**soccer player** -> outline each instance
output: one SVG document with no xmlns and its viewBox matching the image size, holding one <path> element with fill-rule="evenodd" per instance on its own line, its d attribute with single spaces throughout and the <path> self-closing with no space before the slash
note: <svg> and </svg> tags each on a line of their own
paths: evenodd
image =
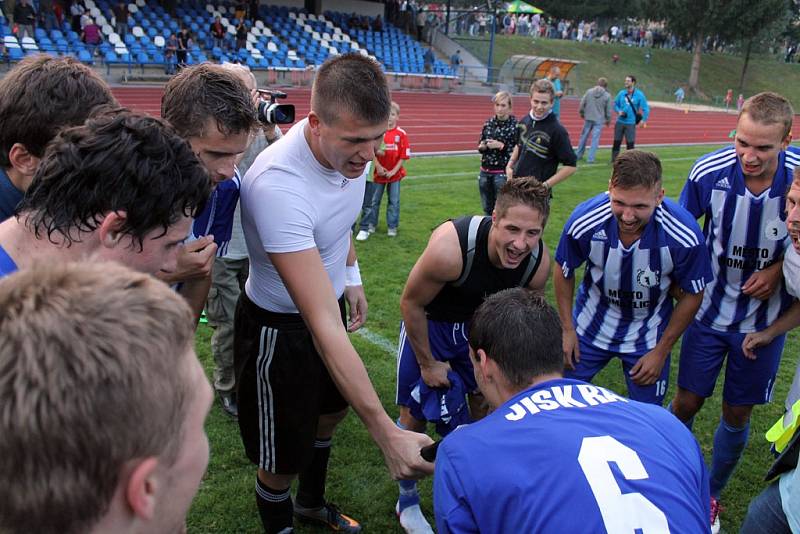
<svg viewBox="0 0 800 534">
<path fill-rule="evenodd" d="M 468 341 L 477 383 L 494 411 L 482 420 L 453 431 L 439 445 L 434 480 L 434 508 L 438 533 L 499 532 L 571 533 L 576 532 L 703 532 L 708 530 L 708 487 L 703 455 L 693 436 L 666 409 L 626 399 L 606 389 L 562 377 L 561 329 L 556 311 L 543 299 L 518 288 L 506 290 L 488 297 L 475 313 Z"/>
<path fill-rule="evenodd" d="M 205 63 L 200 65 L 184 68 L 166 84 L 161 105 L 161 114 L 189 144 L 210 175 L 214 188 L 205 210 L 196 217 L 192 224 L 191 239 L 181 250 L 178 267 L 173 273 L 163 273 L 159 276 L 166 282 L 179 285 L 179 291 L 189 302 L 199 321 L 212 282 L 211 273 L 215 256 L 225 256 L 232 232 L 234 214 L 239 198 L 240 177 L 236 172 L 235 163 L 247 148 L 251 133 L 257 125 L 254 95 L 236 73 L 222 66 Z"/>
<path fill-rule="evenodd" d="M 621 359 L 630 398 L 661 405 L 668 386 L 671 348 L 691 321 L 700 305 L 705 285 L 711 281 L 711 265 L 698 224 L 686 210 L 664 196 L 661 164 L 654 154 L 632 149 L 615 160 L 608 191 L 580 204 L 572 214 L 564 228 L 556 253 L 557 268 L 554 274 L 554 285 L 557 303 L 564 330 L 563 351 L 567 377 L 590 381 L 614 356 Z M 585 263 L 585 273 L 573 308 L 576 269 Z M 675 307 L 670 293 L 673 285 L 680 289 L 681 294 Z"/>
<path fill-rule="evenodd" d="M 213 396 L 201 365 L 194 352 L 194 331 L 191 313 L 184 301 L 160 281 L 117 264 L 91 262 L 75 263 L 52 261 L 41 263 L 0 280 L 0 405 L 0 457 L 0 531 L 7 533 L 147 532 L 170 533 L 183 532 L 185 517 L 207 466 L 209 450 L 204 424 Z"/>
<path fill-rule="evenodd" d="M 615 125 L 612 149 L 612 163 L 620 152 L 623 136 L 626 140 L 626 147 L 629 151 L 635 147 L 636 127 L 640 125 L 645 128 L 650 112 L 649 104 L 643 92 L 636 87 L 637 80 L 634 76 L 630 75 L 625 78 L 624 87 L 616 96 L 614 102 L 614 109 L 618 114 Z"/>
<path fill-rule="evenodd" d="M 160 120 L 124 111 L 116 111 L 92 117 L 84 125 L 63 130 L 51 143 L 42 160 L 17 214 L 0 224 L 0 277 L 14 271 L 27 268 L 36 262 L 57 263 L 82 260 L 119 262 L 140 271 L 153 274 L 176 269 L 178 250 L 188 234 L 192 215 L 203 208 L 211 191 L 208 176 L 186 143 Z"/>
<path fill-rule="evenodd" d="M 0 222 L 11 216 L 28 188 L 44 153 L 47 143 L 64 127 L 81 125 L 96 108 L 103 105 L 116 105 L 116 101 L 106 83 L 89 67 L 70 57 L 54 57 L 42 54 L 25 58 L 0 80 L 0 187 Z"/>
<path fill-rule="evenodd" d="M 507 179 L 517 176 L 533 176 L 551 189 L 558 183 L 566 179 L 576 171 L 577 158 L 573 150 L 567 131 L 552 112 L 555 95 L 553 84 L 547 79 L 534 81 L 530 88 L 531 108 L 529 113 L 517 122 L 518 135 L 516 144 L 506 167 Z M 563 165 L 558 169 L 559 164 Z"/>
<path fill-rule="evenodd" d="M 712 523 L 718 524 L 718 503 L 721 492 L 739 460 L 748 439 L 750 415 L 754 405 L 767 403 L 770 399 L 785 339 L 784 335 L 777 336 L 769 343 L 755 350 L 756 359 L 747 358 L 742 349 L 743 340 L 748 333 L 760 331 L 775 321 L 792 303 L 781 278 L 782 256 L 789 243 L 785 223 L 785 193 L 791 182 L 793 169 L 800 161 L 800 150 L 790 147 L 793 108 L 782 95 L 767 92 L 755 95 L 746 101 L 738 119 L 734 144 L 702 157 L 693 165 L 679 201 L 696 218 L 703 217 L 707 248 L 713 258 L 713 282 L 708 285 L 697 317 L 688 328 L 682 342 L 677 393 L 671 404 L 672 411 L 691 428 L 694 416 L 712 393 L 720 370 L 727 357 L 721 421 L 715 433 L 711 473 Z"/>
<path fill-rule="evenodd" d="M 482 397 L 475 381 L 467 343 L 471 316 L 486 296 L 510 287 L 525 287 L 542 295 L 551 267 L 547 248 L 541 239 L 549 212 L 549 191 L 531 176 L 508 180 L 500 190 L 492 216 L 463 217 L 444 223 L 434 230 L 426 248 L 411 271 L 400 302 L 403 319 L 400 335 L 396 401 L 400 406 L 399 427 L 423 433 L 426 425 L 425 414 L 419 410 L 419 391 L 423 384 L 429 388 L 452 388 L 451 377 L 463 385 L 470 398 L 470 414 L 449 413 L 451 428 L 458 422 L 483 417 Z M 401 480 L 397 511 L 401 525 L 408 532 L 425 532 L 431 530 L 420 509 L 416 483 L 412 480 Z"/>
<path fill-rule="evenodd" d="M 328 60 L 318 71 L 312 89 L 310 113 L 258 157 L 242 182 L 242 223 L 251 263 L 250 274 L 235 315 L 234 355 L 239 381 L 239 425 L 248 458 L 257 465 L 256 500 L 265 530 L 270 534 L 293 528 L 293 514 L 348 532 L 360 532 L 360 524 L 324 501 L 324 490 L 332 435 L 351 404 L 382 451 L 393 478 L 413 478 L 431 472 L 433 466 L 422 459 L 419 449 L 432 441 L 428 436 L 399 429 L 383 410 L 361 360 L 346 336 L 366 321 L 367 306 L 350 231 L 362 203 L 366 170 L 386 130 L 391 101 L 386 80 L 379 65 L 371 59 L 350 53 Z M 297 474 L 300 478 L 295 507 L 288 489 Z M 344 324 L 344 301 L 349 305 L 349 320 Z"/>
</svg>

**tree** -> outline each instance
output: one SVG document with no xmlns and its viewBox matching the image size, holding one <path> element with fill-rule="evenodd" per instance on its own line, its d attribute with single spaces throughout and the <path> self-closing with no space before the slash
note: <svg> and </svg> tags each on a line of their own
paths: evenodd
<svg viewBox="0 0 800 534">
<path fill-rule="evenodd" d="M 544 10 L 546 14 L 558 18 L 581 20 L 593 20 L 604 17 L 613 18 L 637 18 L 641 16 L 642 12 L 640 0 L 531 0 L 531 3 Z"/>
</svg>

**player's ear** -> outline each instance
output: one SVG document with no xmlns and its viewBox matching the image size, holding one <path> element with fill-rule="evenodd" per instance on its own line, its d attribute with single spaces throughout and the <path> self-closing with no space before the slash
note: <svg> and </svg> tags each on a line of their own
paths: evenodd
<svg viewBox="0 0 800 534">
<path fill-rule="evenodd" d="M 154 518 L 157 506 L 157 498 L 160 482 L 157 475 L 158 459 L 154 457 L 149 457 L 142 460 L 137 460 L 131 465 L 125 468 L 130 470 L 125 477 L 120 477 L 120 484 L 124 484 L 123 490 L 127 506 L 135 516 L 143 520 L 148 521 Z"/>
<path fill-rule="evenodd" d="M 308 114 L 308 121 L 311 132 L 314 135 L 319 136 L 319 131 L 321 123 L 321 120 L 315 111 L 311 110 Z"/>
<path fill-rule="evenodd" d="M 783 140 L 782 143 L 781 148 L 782 150 L 786 150 L 790 144 L 792 140 L 792 133 L 790 130 L 789 132 Z"/>
<path fill-rule="evenodd" d="M 103 246 L 109 248 L 113 248 L 118 245 L 124 235 L 124 228 L 127 217 L 126 211 L 117 211 L 107 213 L 100 224 L 98 231 L 100 241 Z"/>
<path fill-rule="evenodd" d="M 20 143 L 14 143 L 8 153 L 8 157 L 11 167 L 24 177 L 24 187 L 26 190 L 38 168 L 41 160 L 28 151 L 27 147 Z"/>
</svg>

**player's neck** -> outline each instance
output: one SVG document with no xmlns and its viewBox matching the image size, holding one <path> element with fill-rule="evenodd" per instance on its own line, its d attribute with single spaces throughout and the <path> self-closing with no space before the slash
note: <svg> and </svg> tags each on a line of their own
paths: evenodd
<svg viewBox="0 0 800 534">
<path fill-rule="evenodd" d="M 523 391 L 527 390 L 538 385 L 549 381 L 563 379 L 563 374 L 555 372 L 536 376 L 526 385 L 522 387 L 513 387 L 508 384 L 499 387 L 499 395 L 502 400 L 501 404 L 503 404 Z"/>
<path fill-rule="evenodd" d="M 769 188 L 772 184 L 777 167 L 777 162 L 774 167 L 766 170 L 761 175 L 755 176 L 744 176 L 745 187 L 753 194 L 757 196 L 759 195 Z"/>
<path fill-rule="evenodd" d="M 89 256 L 87 252 L 90 247 L 91 236 L 85 236 L 83 241 L 74 241 L 68 247 L 57 231 L 51 236 L 45 235 L 37 237 L 34 231 L 28 228 L 23 217 L 12 217 L 0 224 L 0 244 L 12 259 L 19 269 L 27 268 L 38 262 L 52 261 L 55 252 L 58 262 L 79 261 Z"/>
</svg>

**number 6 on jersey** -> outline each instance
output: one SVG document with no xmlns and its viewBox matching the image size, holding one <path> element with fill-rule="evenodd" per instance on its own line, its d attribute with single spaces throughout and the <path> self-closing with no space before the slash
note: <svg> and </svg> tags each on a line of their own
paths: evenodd
<svg viewBox="0 0 800 534">
<path fill-rule="evenodd" d="M 609 466 L 610 461 L 616 463 L 623 476 L 628 480 L 640 480 L 650 478 L 636 452 L 610 436 L 584 437 L 578 457 L 578 461 L 596 500 L 605 525 L 609 534 L 632 534 L 638 529 L 644 534 L 656 534 L 669 533 L 668 521 L 664 513 L 640 493 L 629 493 L 623 494 Z"/>
</svg>

